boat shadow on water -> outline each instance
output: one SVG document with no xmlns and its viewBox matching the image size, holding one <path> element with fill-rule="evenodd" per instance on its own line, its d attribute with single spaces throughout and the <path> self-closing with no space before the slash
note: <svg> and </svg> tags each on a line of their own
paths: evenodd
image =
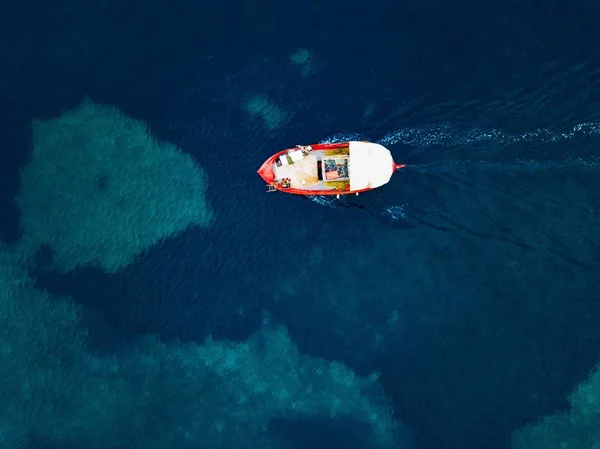
<svg viewBox="0 0 600 449">
<path fill-rule="evenodd" d="M 435 228 L 435 225 L 426 221 L 413 216 L 413 211 L 407 204 L 397 205 L 386 205 L 378 201 L 374 202 L 371 198 L 367 199 L 360 196 L 341 196 L 338 198 L 331 196 L 307 196 L 302 198 L 322 206 L 334 209 L 350 209 L 360 211 L 364 213 L 384 225 L 401 229 L 410 229 L 420 224 L 429 225 Z"/>
<path fill-rule="evenodd" d="M 497 232 L 483 231 L 461 223 L 442 207 L 435 207 L 431 208 L 415 206 L 413 202 L 406 198 L 402 200 L 394 199 L 381 192 L 374 192 L 370 194 L 357 196 L 347 195 L 338 197 L 326 196 L 313 196 L 304 198 L 320 205 L 334 209 L 348 209 L 360 211 L 384 226 L 392 229 L 407 230 L 425 227 L 438 232 L 467 235 L 475 238 L 489 241 L 494 240 L 502 241 L 516 247 L 526 250 L 534 250 L 532 246 L 513 235 L 512 229 L 504 227 L 497 228 Z"/>
</svg>

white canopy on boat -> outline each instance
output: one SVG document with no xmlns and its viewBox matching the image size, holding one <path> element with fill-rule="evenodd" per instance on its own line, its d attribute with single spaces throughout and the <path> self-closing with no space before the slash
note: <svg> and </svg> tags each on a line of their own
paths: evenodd
<svg viewBox="0 0 600 449">
<path fill-rule="evenodd" d="M 371 188 L 376 188 L 388 183 L 395 169 L 393 159 L 389 150 L 380 144 L 360 141 L 351 141 L 349 144 L 349 166 L 350 190 L 353 191 Z"/>
</svg>

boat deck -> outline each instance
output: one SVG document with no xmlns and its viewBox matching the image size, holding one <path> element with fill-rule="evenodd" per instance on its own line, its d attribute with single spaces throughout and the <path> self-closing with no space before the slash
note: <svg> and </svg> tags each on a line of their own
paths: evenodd
<svg viewBox="0 0 600 449">
<path fill-rule="evenodd" d="M 340 148 L 333 150 L 314 150 L 304 155 L 302 159 L 294 161 L 287 159 L 288 163 L 280 165 L 277 163 L 273 163 L 273 169 L 276 180 L 289 179 L 290 187 L 294 189 L 309 190 L 349 190 L 350 179 L 349 176 L 349 155 L 348 148 Z"/>
<path fill-rule="evenodd" d="M 305 188 L 317 186 L 320 182 L 318 178 L 318 159 L 316 154 L 308 154 L 303 159 L 292 164 L 279 166 L 275 164 L 274 169 L 275 179 L 280 180 L 286 178 L 291 179 L 291 188 Z"/>
</svg>

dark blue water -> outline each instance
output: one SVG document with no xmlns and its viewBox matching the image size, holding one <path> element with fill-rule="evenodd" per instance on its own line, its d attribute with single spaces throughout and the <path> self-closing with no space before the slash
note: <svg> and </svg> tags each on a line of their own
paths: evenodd
<svg viewBox="0 0 600 449">
<path fill-rule="evenodd" d="M 137 262 L 113 275 L 88 267 L 64 276 L 38 266 L 36 283 L 41 288 L 67 295 L 86 308 L 92 349 L 102 355 L 118 352 L 146 333 L 166 341 L 201 342 L 207 337 L 242 342 L 259 329 L 266 312 L 286 328 L 303 353 L 344 362 L 362 375 L 379 370 L 381 384 L 393 403 L 395 417 L 409 427 L 418 448 L 509 448 L 512 432 L 539 417 L 568 409 L 566 397 L 600 359 L 599 305 L 596 292 L 600 286 L 598 222 L 600 215 L 600 118 L 598 5 L 591 2 L 408 2 L 404 3 L 320 2 L 318 6 L 262 0 L 229 3 L 149 1 L 4 5 L 0 51 L 1 153 L 2 238 L 11 243 L 20 239 L 19 212 L 13 199 L 19 190 L 19 169 L 26 164 L 31 150 L 30 121 L 54 117 L 78 105 L 86 95 L 98 103 L 111 104 L 145 123 L 158 138 L 176 144 L 206 169 L 210 183 L 208 197 L 217 218 L 208 230 L 191 229 L 154 246 Z M 274 150 L 300 144 L 347 137 L 383 142 L 407 168 L 383 188 L 345 202 L 321 202 L 267 193 L 255 170 Z M 294 447 L 354 447 L 342 436 L 345 424 L 302 420 L 276 424 L 274 433 Z M 290 117 L 273 132 L 240 105 L 251 94 L 267 95 Z M 301 47 L 311 51 L 314 71 L 305 76 L 289 57 Z"/>
</svg>

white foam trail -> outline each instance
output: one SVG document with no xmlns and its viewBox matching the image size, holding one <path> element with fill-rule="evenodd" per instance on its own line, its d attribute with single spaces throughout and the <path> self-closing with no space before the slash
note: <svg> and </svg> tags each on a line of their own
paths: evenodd
<svg viewBox="0 0 600 449">
<path fill-rule="evenodd" d="M 406 218 L 406 203 L 401 205 L 395 205 L 384 207 L 382 210 L 382 215 L 386 217 L 392 221 L 397 221 Z"/>
<path fill-rule="evenodd" d="M 333 208 L 335 208 L 337 203 L 335 198 L 328 196 L 308 196 L 309 199 L 314 202 L 322 206 Z"/>
<path fill-rule="evenodd" d="M 468 159 L 464 160 L 439 160 L 434 162 L 421 164 L 411 164 L 409 169 L 425 172 L 463 171 L 484 170 L 497 171 L 520 172 L 537 172 L 545 170 L 559 169 L 578 168 L 584 167 L 591 168 L 600 168 L 600 158 L 591 157 L 586 159 L 579 157 L 574 158 L 567 158 L 561 161 L 547 161 L 519 159 L 514 162 L 493 162 L 489 161 Z"/>
<path fill-rule="evenodd" d="M 338 133 L 326 138 L 325 138 L 317 143 L 325 144 L 341 142 L 347 141 L 362 140 L 368 140 L 363 136 L 357 133 Z"/>
<path fill-rule="evenodd" d="M 400 143 L 422 147 L 435 145 L 440 146 L 462 145 L 483 142 L 491 142 L 503 144 L 513 144 L 527 142 L 539 142 L 544 143 L 568 140 L 578 136 L 587 136 L 600 135 L 600 123 L 591 122 L 578 124 L 563 132 L 556 132 L 545 129 L 539 129 L 517 135 L 513 135 L 494 129 L 484 130 L 486 129 L 460 130 L 449 125 L 428 125 L 406 128 L 391 132 L 378 141 L 384 145 L 389 145 Z"/>
<path fill-rule="evenodd" d="M 580 157 L 575 158 L 568 158 L 562 161 L 546 161 L 524 160 L 518 160 L 514 163 L 492 163 L 481 161 L 476 162 L 475 165 L 479 167 L 489 168 L 495 170 L 520 171 L 536 171 L 554 169 L 562 169 L 578 167 L 583 167 L 596 168 L 600 166 L 600 161 L 596 158 L 584 159 Z"/>
</svg>

